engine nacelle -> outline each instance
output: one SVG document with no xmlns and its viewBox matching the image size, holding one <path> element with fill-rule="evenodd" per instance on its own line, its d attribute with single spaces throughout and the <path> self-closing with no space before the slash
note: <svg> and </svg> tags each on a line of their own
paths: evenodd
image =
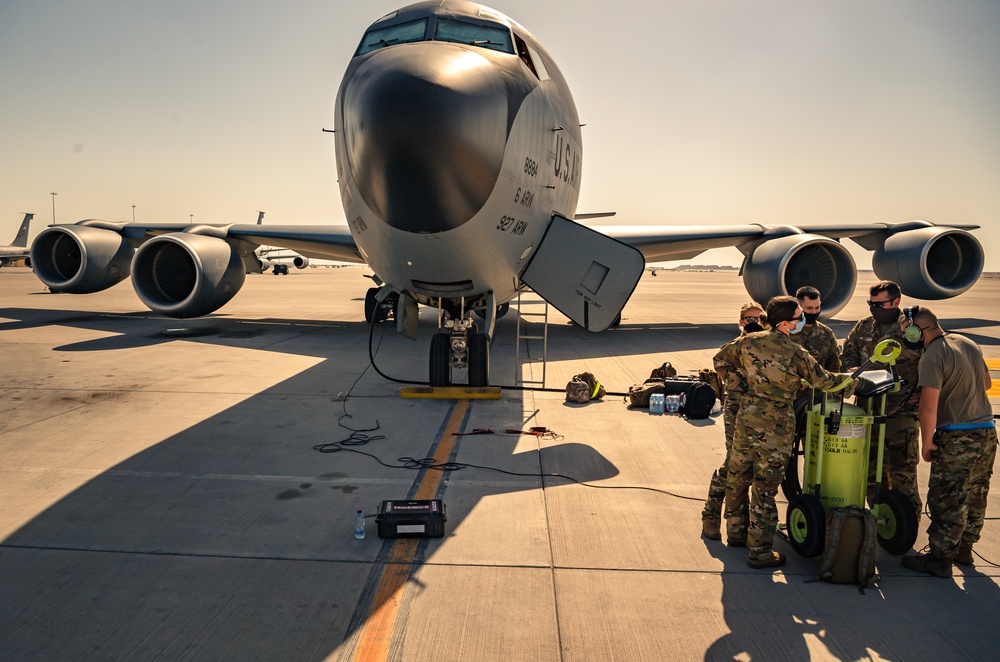
<svg viewBox="0 0 1000 662">
<path fill-rule="evenodd" d="M 271 261 L 265 258 L 261 257 L 262 258 L 258 258 L 258 263 L 261 273 L 265 272 L 270 269 L 272 265 Z"/>
<path fill-rule="evenodd" d="M 191 233 L 178 232 L 158 236 L 148 241 L 136 251 L 132 264 L 132 282 L 138 297 L 154 312 L 173 318 L 193 318 L 214 312 L 233 298 L 245 281 L 245 265 L 236 250 L 223 239 Z"/>
<path fill-rule="evenodd" d="M 979 278 L 984 267 L 984 253 L 980 242 L 970 233 L 955 228 L 927 227 L 898 233 L 890 236 L 882 247 L 875 250 L 873 257 L 873 270 L 880 279 L 895 281 L 906 295 L 917 298 L 934 300 L 954 297 L 968 290 Z"/>
<path fill-rule="evenodd" d="M 839 243 L 826 237 L 807 234 L 793 234 L 767 241 L 755 249 L 746 261 L 743 274 L 745 287 L 753 299 L 765 306 L 770 298 L 779 295 L 794 295 L 799 287 L 809 285 L 819 290 L 822 302 L 823 318 L 832 316 L 846 305 L 854 293 L 857 277 L 856 266 L 848 250 Z"/>
<path fill-rule="evenodd" d="M 303 256 L 296 256 L 293 260 L 293 264 L 296 268 L 300 269 L 304 269 L 308 267 L 310 263 L 309 259 Z"/>
<path fill-rule="evenodd" d="M 33 241 L 30 251 L 30 262 L 38 278 L 53 291 L 77 294 L 87 294 L 104 290 L 120 282 L 130 275 L 130 265 L 134 250 L 120 234 L 111 230 L 82 225 L 46 227 Z"/>
</svg>

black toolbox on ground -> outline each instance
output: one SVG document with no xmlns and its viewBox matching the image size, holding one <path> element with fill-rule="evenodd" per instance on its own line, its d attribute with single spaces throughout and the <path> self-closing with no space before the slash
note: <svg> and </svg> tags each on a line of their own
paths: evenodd
<svg viewBox="0 0 1000 662">
<path fill-rule="evenodd" d="M 444 537 L 444 525 L 447 520 L 444 503 L 438 499 L 434 500 L 384 500 L 380 503 L 376 517 L 377 533 L 379 538 L 416 537 Z"/>
</svg>

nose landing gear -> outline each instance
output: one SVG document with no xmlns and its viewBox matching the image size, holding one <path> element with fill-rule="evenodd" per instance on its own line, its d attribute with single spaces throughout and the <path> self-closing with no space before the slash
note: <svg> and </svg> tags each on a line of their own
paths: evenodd
<svg viewBox="0 0 1000 662">
<path fill-rule="evenodd" d="M 471 311 L 464 311 L 460 317 L 456 318 L 450 316 L 447 310 L 441 309 L 440 327 L 447 330 L 433 334 L 431 341 L 429 367 L 429 382 L 431 387 L 446 387 L 452 385 L 452 368 L 468 368 L 468 385 L 472 387 L 489 387 L 489 335 L 479 332 L 477 325 L 472 322 Z"/>
</svg>

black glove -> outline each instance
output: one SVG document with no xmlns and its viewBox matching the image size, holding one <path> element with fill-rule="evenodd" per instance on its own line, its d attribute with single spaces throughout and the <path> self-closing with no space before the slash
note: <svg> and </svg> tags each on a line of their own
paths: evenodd
<svg viewBox="0 0 1000 662">
<path fill-rule="evenodd" d="M 867 396 L 871 395 L 877 388 L 876 384 L 871 380 L 864 377 L 856 377 L 857 383 L 855 389 L 855 395 Z"/>
</svg>

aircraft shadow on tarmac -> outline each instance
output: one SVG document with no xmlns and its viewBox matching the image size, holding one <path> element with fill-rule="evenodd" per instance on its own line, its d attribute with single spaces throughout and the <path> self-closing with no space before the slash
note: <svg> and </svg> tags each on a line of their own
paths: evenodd
<svg viewBox="0 0 1000 662">
<path fill-rule="evenodd" d="M 348 391 L 356 378 L 328 359 L 152 446 L 91 479 L 8 537 L 0 548 L 0 598 L 19 607 L 1 622 L 6 631 L 32 632 L 32 619 L 67 618 L 67 625 L 48 634 L 44 645 L 53 651 L 82 650 L 97 638 L 105 651 L 132 650 L 129 642 L 145 638 L 151 651 L 161 652 L 185 639 L 175 633 L 202 618 L 213 621 L 206 634 L 218 652 L 237 657 L 286 656 L 297 650 L 299 659 L 321 659 L 343 644 L 363 622 L 373 599 L 371 581 L 358 581 L 359 568 L 377 572 L 392 541 L 358 547 L 344 524 L 356 504 L 410 496 L 421 476 L 409 470 L 383 468 L 370 458 L 350 453 L 319 455 L 311 446 L 348 436 L 336 425 L 344 406 L 337 394 Z M 220 316 L 181 322 L 140 314 L 112 316 L 89 312 L 5 309 L 0 331 L 60 324 L 117 334 L 57 348 L 61 351 L 109 351 L 145 347 L 179 339 L 329 358 L 333 343 L 352 344 L 356 353 L 367 352 L 368 325 L 360 322 L 234 319 Z M 787 606 L 775 613 L 775 626 L 790 628 L 779 638 L 782 651 L 793 645 L 808 658 L 803 636 L 816 629 L 813 614 L 787 607 L 804 588 L 775 584 L 764 597 L 738 584 L 747 579 L 730 564 L 745 566 L 742 555 L 725 558 L 723 606 L 731 632 L 709 648 L 705 659 L 727 659 L 754 640 L 762 659 L 770 645 L 755 628 L 761 619 L 744 617 L 764 603 Z M 400 456 L 423 457 L 434 447 L 450 403 L 400 400 L 391 384 L 371 374 L 358 391 L 377 399 L 357 408 L 398 408 L 408 430 L 383 430 L 391 439 L 364 447 L 391 464 Z M 594 482 L 615 476 L 619 470 L 590 445 L 568 443 L 515 454 L 516 436 L 491 439 L 495 464 L 509 471 L 559 473 Z M 572 360 L 613 354 L 663 351 L 663 329 L 611 331 L 607 344 L 584 330 L 563 325 L 550 329 L 551 357 L 563 350 Z M 539 477 L 466 477 L 467 486 L 445 484 L 449 507 L 447 530 L 452 533 L 482 498 L 541 488 Z M 396 374 L 424 374 L 424 349 L 377 330 L 376 339 Z M 907 617 L 904 602 L 935 609 L 940 601 L 914 597 L 927 583 L 907 589 L 895 581 L 885 594 L 901 591 L 898 617 L 913 624 L 892 634 L 891 652 L 915 647 L 907 637 L 935 612 Z M 732 337 L 731 325 L 693 327 L 671 326 L 670 347 L 711 348 Z M 962 614 L 961 600 L 971 591 L 997 590 L 990 581 L 963 588 L 941 581 L 942 599 Z M 512 426 L 526 424 L 521 399 L 510 396 L 494 405 Z M 820 637 L 863 626 L 856 617 L 830 616 Z M 444 541 L 423 540 L 414 559 L 414 570 L 431 558 Z M 996 324 L 978 319 L 942 320 L 946 328 L 967 329 Z M 838 640 L 834 654 L 858 660 L 866 649 Z M 857 598 L 850 588 L 818 586 Z M 512 336 L 510 319 L 500 333 Z"/>
<path fill-rule="evenodd" d="M 453 404 L 447 401 L 406 401 L 395 395 L 395 386 L 372 374 L 364 380 L 381 395 L 345 402 L 334 394 L 349 391 L 358 374 L 347 374 L 336 361 L 325 360 L 140 452 L 86 482 L 9 536 L 0 547 L 0 598 L 19 607 L 0 620 L 0 640 L 23 652 L 85 650 L 143 654 L 129 643 L 145 639 L 148 652 L 172 656 L 183 639 L 176 634 L 201 618 L 219 622 L 207 628 L 207 649 L 239 659 L 279 657 L 322 660 L 346 641 L 373 608 L 373 580 L 361 581 L 372 562 L 375 579 L 394 541 L 367 540 L 359 546 L 348 529 L 354 508 L 364 506 L 369 513 L 381 498 L 412 498 L 422 474 L 410 469 L 387 468 L 357 453 L 319 454 L 312 445 L 348 437 L 337 423 L 343 411 L 357 415 L 350 423 L 362 428 L 390 407 L 407 426 L 371 432 L 389 437 L 361 448 L 394 465 L 401 456 L 420 458 L 431 455 Z M 590 445 L 569 442 L 516 453 L 517 435 L 490 438 L 490 464 L 507 471 L 569 475 L 583 481 L 600 481 L 617 475 L 619 470 Z M 156 330 L 162 326 L 178 327 L 176 320 L 100 316 L 69 312 L 32 318 L 27 312 L 6 310 L 3 316 L 28 321 L 1 324 L 0 329 L 66 324 L 124 334 L 58 348 L 62 351 L 109 351 L 146 346 L 187 337 Z M 458 473 L 462 485 L 443 484 L 449 506 L 447 529 L 450 536 L 482 498 L 568 483 L 565 479 L 504 475 L 469 468 Z M 209 319 L 185 326 L 212 332 L 206 335 L 190 334 L 190 340 L 244 346 L 271 332 L 230 320 Z M 308 328 L 309 354 L 332 342 L 367 343 L 367 324 L 325 323 Z M 527 426 L 522 401 L 515 395 L 479 407 L 491 407 L 514 427 Z M 448 538 L 421 541 L 411 576 Z M 37 628 L 49 618 L 66 619 L 72 626 L 52 627 L 44 638 Z M 22 640 L 10 633 L 34 631 L 35 642 Z M 299 341 L 267 349 L 284 351 Z"/>
<path fill-rule="evenodd" d="M 112 315 L 90 311 L 72 311 L 0 308 L 0 315 L 15 321 L 0 323 L 0 331 L 30 328 L 53 324 L 106 331 L 117 335 L 59 347 L 59 351 L 97 351 L 149 346 L 181 339 L 247 347 L 260 347 L 259 343 L 241 341 L 260 337 L 280 327 L 302 334 L 320 329 L 341 329 L 349 332 L 368 331 L 368 323 L 324 320 L 235 318 L 223 315 L 215 315 L 189 320 L 177 320 L 155 316 L 147 312 Z M 556 323 L 549 326 L 549 360 L 586 359 L 620 355 L 624 350 L 629 354 L 661 354 L 666 343 L 664 334 L 668 334 L 671 351 L 713 349 L 734 338 L 736 324 L 639 324 L 626 321 L 618 328 L 596 335 L 569 323 Z M 385 355 L 420 347 L 419 360 L 425 361 L 424 347 L 433 328 L 432 316 L 425 311 L 421 316 L 422 335 L 416 343 L 395 336 L 392 321 L 376 324 L 376 333 L 389 330 L 381 340 Z M 1000 346 L 1000 339 L 974 332 L 980 328 L 996 328 L 996 321 L 977 318 L 941 318 L 944 329 L 961 333 L 981 346 Z M 498 322 L 497 342 L 513 345 L 515 313 Z M 855 321 L 834 318 L 826 322 L 843 341 Z M 272 346 L 269 351 L 285 351 L 279 346 Z M 420 382 L 425 376 L 421 375 L 412 379 Z"/>
</svg>

